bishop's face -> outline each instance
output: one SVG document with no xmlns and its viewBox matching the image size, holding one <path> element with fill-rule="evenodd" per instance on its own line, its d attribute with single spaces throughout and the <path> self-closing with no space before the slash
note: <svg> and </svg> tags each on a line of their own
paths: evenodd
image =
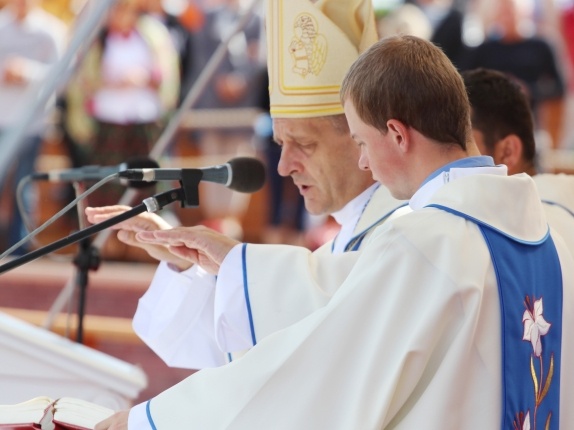
<svg viewBox="0 0 574 430">
<path fill-rule="evenodd" d="M 336 118 L 319 117 L 317 118 L 274 118 L 273 123 L 274 139 L 282 149 L 278 170 L 279 175 L 291 177 L 304 199 L 307 210 L 312 214 L 329 214 L 339 210 L 373 183 L 369 173 L 359 170 L 357 166 L 360 154 L 359 149 L 351 138 L 343 116 L 339 118 L 345 126 L 337 126 Z"/>
</svg>

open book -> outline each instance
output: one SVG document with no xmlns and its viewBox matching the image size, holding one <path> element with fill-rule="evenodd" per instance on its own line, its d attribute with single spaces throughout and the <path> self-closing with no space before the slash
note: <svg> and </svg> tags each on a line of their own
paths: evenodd
<svg viewBox="0 0 574 430">
<path fill-rule="evenodd" d="M 53 430 L 80 430 L 93 429 L 97 423 L 112 415 L 115 411 L 78 398 L 64 397 L 55 400 L 48 397 L 37 397 L 24 402 L 12 405 L 0 405 L 0 430 L 21 430 L 30 429 Z"/>
</svg>

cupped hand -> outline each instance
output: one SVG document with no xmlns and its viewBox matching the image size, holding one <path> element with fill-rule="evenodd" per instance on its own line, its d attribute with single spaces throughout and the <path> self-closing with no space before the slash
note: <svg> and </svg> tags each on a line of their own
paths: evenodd
<svg viewBox="0 0 574 430">
<path fill-rule="evenodd" d="M 164 219 L 153 213 L 146 212 L 121 222 L 111 227 L 113 229 L 118 230 L 117 236 L 120 241 L 128 245 L 140 248 L 144 250 L 153 258 L 159 261 L 164 261 L 176 266 L 180 270 L 184 270 L 192 266 L 189 260 L 181 258 L 176 254 L 170 252 L 167 246 L 146 242 L 139 241 L 136 237 L 137 232 L 148 231 L 165 230 L 173 228 Z M 90 207 L 86 208 L 85 213 L 88 221 L 94 224 L 102 222 L 129 211 L 132 207 L 121 205 L 113 205 L 115 206 L 95 207 Z"/>
<path fill-rule="evenodd" d="M 198 264 L 209 273 L 217 274 L 221 264 L 231 249 L 240 242 L 213 230 L 203 226 L 195 226 L 193 227 L 177 227 L 169 230 L 141 231 L 136 234 L 136 239 L 141 242 L 158 245 L 167 246 L 173 254 L 194 264 Z"/>
</svg>

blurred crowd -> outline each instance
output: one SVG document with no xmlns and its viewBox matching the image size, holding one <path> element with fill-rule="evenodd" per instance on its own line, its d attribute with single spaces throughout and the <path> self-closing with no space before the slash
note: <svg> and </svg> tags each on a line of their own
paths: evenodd
<svg viewBox="0 0 574 430">
<path fill-rule="evenodd" d="M 249 151 L 267 163 L 268 182 L 261 207 L 265 214 L 259 237 L 249 237 L 250 241 L 298 243 L 313 248 L 338 232 L 330 218 L 315 218 L 306 214 L 301 197 L 290 179 L 277 175 L 280 150 L 273 142 L 267 90 L 263 4 L 233 37 L 229 38 L 252 1 L 248 0 L 116 0 L 92 40 L 81 50 L 77 64 L 47 107 L 33 118 L 19 144 L 18 154 L 1 184 L 0 223 L 3 251 L 26 235 L 16 202 L 17 184 L 36 169 L 42 146 L 55 135 L 70 159 L 70 168 L 91 165 L 117 165 L 128 160 L 147 157 L 167 125 L 191 91 L 203 85 L 191 109 L 213 115 L 215 125 L 182 127 L 165 155 L 175 159 L 184 155 L 207 157 Z M 568 120 L 574 113 L 574 0 L 373 0 L 380 37 L 399 32 L 425 37 L 440 46 L 460 71 L 481 67 L 504 71 L 518 80 L 528 92 L 536 121 L 538 150 L 574 149 L 574 129 Z M 45 77 L 57 62 L 97 0 L 0 0 L 0 141 L 17 125 Z M 205 191 L 201 216 L 206 220 L 244 215 L 245 208 L 230 210 L 235 197 L 220 187 Z M 116 204 L 126 189 L 121 184 L 109 184 L 88 196 L 90 206 Z M 228 41 L 226 52 L 211 79 L 200 80 L 211 58 L 223 41 Z M 26 211 L 33 215 L 45 203 L 33 187 L 26 188 L 23 198 Z M 243 121 L 226 120 L 216 112 L 238 112 L 243 108 L 255 113 Z M 74 197 L 74 190 L 68 186 L 62 206 Z M 154 187 L 137 191 L 141 198 L 156 192 Z M 230 224 L 211 224 L 223 229 Z"/>
</svg>

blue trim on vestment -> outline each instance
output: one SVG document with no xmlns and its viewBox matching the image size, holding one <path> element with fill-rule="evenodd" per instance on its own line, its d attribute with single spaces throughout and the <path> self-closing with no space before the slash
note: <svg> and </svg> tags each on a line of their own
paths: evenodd
<svg viewBox="0 0 574 430">
<path fill-rule="evenodd" d="M 431 207 L 443 210 L 452 214 L 458 216 L 465 218 L 477 224 L 487 226 L 494 231 L 508 238 L 520 243 L 527 245 L 537 245 L 541 244 L 547 240 L 550 235 L 550 230 L 548 227 L 546 234 L 541 240 L 533 242 L 529 241 L 526 241 L 510 235 L 488 224 L 469 215 L 463 213 L 454 209 L 445 206 L 434 204 L 430 204 L 424 207 Z"/>
<path fill-rule="evenodd" d="M 495 165 L 492 157 L 488 156 L 474 156 L 472 157 L 465 157 L 447 164 L 438 169 L 433 172 L 425 179 L 421 185 L 422 186 L 442 173 L 448 171 L 452 168 L 463 168 L 486 167 L 494 167 Z"/>
<path fill-rule="evenodd" d="M 574 217 L 574 212 L 573 212 L 569 209 L 563 205 L 559 203 L 552 201 L 546 200 L 542 200 L 543 203 L 559 207 L 563 209 L 568 212 L 568 213 Z"/>
<path fill-rule="evenodd" d="M 146 402 L 146 414 L 150 425 L 152 429 L 153 430 L 157 430 L 157 429 L 151 415 L 150 406 L 150 404 L 151 400 L 148 400 L 147 404 Z"/>
<path fill-rule="evenodd" d="M 489 250 L 497 281 L 500 302 L 501 332 L 502 408 L 501 429 L 524 428 L 524 420 L 529 417 L 529 428 L 558 429 L 560 410 L 561 345 L 562 335 L 563 289 L 562 269 L 552 237 L 547 234 L 544 240 L 539 242 L 519 241 L 481 221 L 447 207 L 439 205 L 429 205 L 476 223 L 481 231 Z M 526 331 L 527 323 L 532 323 L 531 330 Z M 540 315 L 535 311 L 539 305 Z M 547 327 L 539 332 L 541 326 Z M 537 347 L 533 348 L 532 339 Z"/>
<path fill-rule="evenodd" d="M 250 301 L 248 287 L 247 267 L 246 258 L 246 244 L 243 244 L 242 249 L 242 259 L 243 279 L 245 300 L 248 314 L 251 334 L 253 346 L 257 344 L 256 339 L 254 327 L 253 318 Z"/>
<path fill-rule="evenodd" d="M 378 226 L 399 209 L 408 206 L 408 202 L 407 202 L 393 209 L 386 214 L 364 230 L 360 233 L 351 238 L 347 244 L 344 248 L 345 252 L 352 251 L 357 251 L 360 247 L 364 239 L 370 231 Z"/>
</svg>

